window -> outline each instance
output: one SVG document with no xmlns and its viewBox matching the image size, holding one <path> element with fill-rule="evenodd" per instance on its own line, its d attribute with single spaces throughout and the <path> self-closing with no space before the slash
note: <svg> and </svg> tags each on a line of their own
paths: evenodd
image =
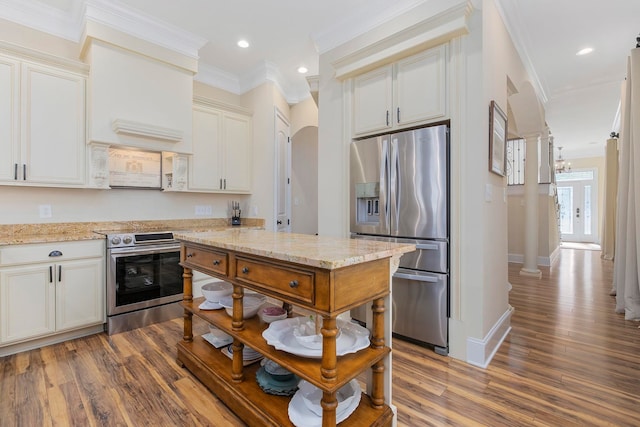
<svg viewBox="0 0 640 427">
<path fill-rule="evenodd" d="M 525 140 L 523 139 L 507 140 L 507 181 L 508 185 L 524 185 L 525 167 Z"/>
</svg>

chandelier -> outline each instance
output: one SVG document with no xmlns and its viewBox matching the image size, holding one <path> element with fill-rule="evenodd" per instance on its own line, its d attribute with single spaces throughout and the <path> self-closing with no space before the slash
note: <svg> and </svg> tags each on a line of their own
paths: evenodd
<svg viewBox="0 0 640 427">
<path fill-rule="evenodd" d="M 558 175 L 558 173 L 562 173 L 571 172 L 571 165 L 570 163 L 565 161 L 562 156 L 562 149 L 561 145 L 558 149 L 559 153 L 558 158 L 555 162 L 555 171 Z"/>
</svg>

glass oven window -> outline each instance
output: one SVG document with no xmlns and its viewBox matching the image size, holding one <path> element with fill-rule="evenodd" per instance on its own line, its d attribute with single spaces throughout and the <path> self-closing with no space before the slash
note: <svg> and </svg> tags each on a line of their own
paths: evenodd
<svg viewBox="0 0 640 427">
<path fill-rule="evenodd" d="M 182 268 L 179 264 L 180 258 L 180 251 L 153 254 L 139 255 L 130 255 L 116 258 L 116 307 L 152 300 L 158 298 L 181 294 L 183 290 Z"/>
</svg>

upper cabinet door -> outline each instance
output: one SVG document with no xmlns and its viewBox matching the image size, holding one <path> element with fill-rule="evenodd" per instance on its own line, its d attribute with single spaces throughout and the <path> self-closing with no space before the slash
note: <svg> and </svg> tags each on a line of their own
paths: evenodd
<svg viewBox="0 0 640 427">
<path fill-rule="evenodd" d="M 22 77 L 22 121 L 21 128 L 23 180 L 32 183 L 72 185 L 83 185 L 85 181 L 85 83 L 86 79 L 81 75 L 59 69 L 23 62 Z"/>
<path fill-rule="evenodd" d="M 392 66 L 390 65 L 372 71 L 354 78 L 354 93 L 353 104 L 354 121 L 353 125 L 355 134 L 357 135 L 377 132 L 392 128 L 393 123 L 392 118 L 392 89 L 393 85 L 392 72 Z"/>
<path fill-rule="evenodd" d="M 447 83 L 446 68 L 446 45 L 428 50 L 397 62 L 395 66 L 395 74 L 394 103 L 395 107 L 394 116 L 394 124 L 399 127 L 412 125 L 446 116 Z"/>
<path fill-rule="evenodd" d="M 190 158 L 189 171 L 189 189 L 196 191 L 216 191 L 221 189 L 221 181 L 223 173 L 220 167 L 221 138 L 222 112 L 217 110 L 195 106 L 193 110 L 193 133 L 192 140 L 193 154 Z"/>
<path fill-rule="evenodd" d="M 17 181 L 17 168 L 19 161 L 19 143 L 19 80 L 20 66 L 19 62 L 6 57 L 0 57 L 0 181 Z"/>
<path fill-rule="evenodd" d="M 225 113 L 223 117 L 223 139 L 225 142 L 223 158 L 224 162 L 225 176 L 224 189 L 231 192 L 250 192 L 251 188 L 252 174 L 251 175 L 252 155 L 251 147 L 252 137 L 252 125 L 250 117 L 242 115 L 230 113 Z"/>
<path fill-rule="evenodd" d="M 359 137 L 383 133 L 430 123 L 447 118 L 447 104 L 448 88 L 447 69 L 447 46 L 443 45 L 419 53 L 353 78 L 353 135 Z"/>
</svg>

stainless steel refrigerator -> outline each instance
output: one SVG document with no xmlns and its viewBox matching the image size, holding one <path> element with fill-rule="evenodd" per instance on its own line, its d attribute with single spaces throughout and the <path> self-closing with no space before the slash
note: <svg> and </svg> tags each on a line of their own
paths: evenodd
<svg viewBox="0 0 640 427">
<path fill-rule="evenodd" d="M 399 270 L 394 274 L 392 285 L 393 313 L 393 329 L 394 335 L 434 346 L 436 352 L 448 355 L 449 280 L 449 170 L 449 130 L 447 126 L 441 125 L 353 141 L 350 153 L 350 231 L 353 238 L 384 240 L 415 243 L 418 249 L 401 257 Z M 354 319 L 364 321 L 367 312 L 363 307 L 351 311 Z"/>
</svg>

